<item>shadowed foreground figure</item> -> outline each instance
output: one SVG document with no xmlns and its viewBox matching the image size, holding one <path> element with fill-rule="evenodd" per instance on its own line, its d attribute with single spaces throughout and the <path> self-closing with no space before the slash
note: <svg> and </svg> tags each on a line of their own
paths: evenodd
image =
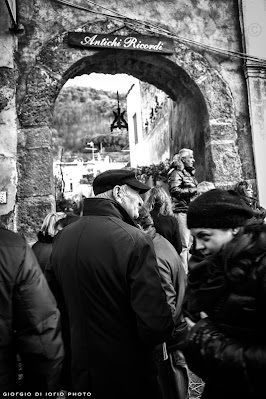
<svg viewBox="0 0 266 399">
<path fill-rule="evenodd" d="M 187 217 L 188 225 L 195 239 L 196 249 L 202 253 L 204 260 L 195 265 L 189 272 L 185 303 L 183 307 L 184 313 L 188 316 L 187 320 L 191 329 L 187 338 L 187 343 L 184 352 L 189 368 L 202 378 L 205 383 L 202 399 L 256 399 L 265 397 L 266 351 L 266 316 L 265 312 L 266 298 L 266 225 L 262 224 L 249 224 L 253 215 L 252 209 L 233 191 L 215 189 L 202 194 L 190 204 Z M 200 315 L 202 311 L 208 316 L 200 319 Z"/>
<path fill-rule="evenodd" d="M 59 314 L 54 298 L 33 252 L 24 239 L 19 235 L 0 227 L 0 393 L 1 399 L 4 392 L 15 392 L 19 390 L 23 392 L 34 392 L 57 391 L 64 352 L 60 329 Z M 18 386 L 17 362 L 16 357 L 17 353 L 20 357 L 23 369 L 23 382 Z"/>
<path fill-rule="evenodd" d="M 157 380 L 157 373 L 152 354 L 154 345 L 168 340 L 174 327 L 170 308 L 167 303 L 161 282 L 153 246 L 151 239 L 138 229 L 133 219 L 138 217 L 143 202 L 140 195 L 150 189 L 136 179 L 134 172 L 127 170 L 111 170 L 98 175 L 93 182 L 93 187 L 96 197 L 85 199 L 83 215 L 78 221 L 64 228 L 56 238 L 51 258 L 51 266 L 58 283 L 58 292 L 62 292 L 70 326 L 72 361 L 72 375 L 73 391 L 79 392 L 90 391 L 93 398 L 104 399 L 111 397 L 118 399 L 156 399 L 161 397 Z"/>
</svg>

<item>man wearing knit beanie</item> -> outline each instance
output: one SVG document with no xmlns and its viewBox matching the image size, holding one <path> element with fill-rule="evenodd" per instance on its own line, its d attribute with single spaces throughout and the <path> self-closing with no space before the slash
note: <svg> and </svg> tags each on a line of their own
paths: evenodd
<svg viewBox="0 0 266 399">
<path fill-rule="evenodd" d="M 200 251 L 203 256 L 207 256 L 216 252 L 225 244 L 233 239 L 238 232 L 240 227 L 246 225 L 248 220 L 252 218 L 253 214 L 252 210 L 234 191 L 218 189 L 213 189 L 197 197 L 189 206 L 187 216 L 187 224 L 194 238 L 195 250 Z"/>
</svg>

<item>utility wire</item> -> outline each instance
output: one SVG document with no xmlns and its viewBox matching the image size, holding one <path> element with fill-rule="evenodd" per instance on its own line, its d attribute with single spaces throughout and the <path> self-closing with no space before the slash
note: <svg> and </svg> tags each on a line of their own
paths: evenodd
<svg viewBox="0 0 266 399">
<path fill-rule="evenodd" d="M 132 21 L 132 23 L 139 23 L 147 25 L 149 25 L 146 29 L 151 31 L 149 27 L 152 27 L 156 29 L 158 33 L 162 32 L 168 37 L 189 43 L 191 44 L 200 46 L 208 50 L 210 50 L 218 52 L 223 54 L 227 54 L 231 55 L 245 59 L 247 59 L 258 62 L 262 62 L 260 61 L 266 62 L 266 59 L 265 59 L 258 57 L 249 55 L 245 53 L 228 50 L 219 49 L 219 48 L 201 43 L 198 42 L 192 39 L 188 39 L 184 37 L 172 34 L 171 32 L 157 25 L 150 22 L 148 23 L 143 23 L 143 22 L 136 19 L 132 19 L 125 16 L 115 11 L 111 10 L 106 7 L 99 5 L 97 5 L 94 1 L 90 0 L 84 0 L 88 3 L 101 8 L 108 11 L 108 12 L 112 12 L 116 14 L 122 18 Z"/>
<path fill-rule="evenodd" d="M 54 1 L 62 4 L 67 5 L 73 8 L 79 9 L 91 12 L 91 10 L 85 7 L 81 6 L 78 5 L 71 2 L 72 1 L 64 0 L 52 0 Z"/>
<path fill-rule="evenodd" d="M 215 52 L 223 55 L 227 55 L 262 64 L 264 66 L 266 66 L 266 59 L 255 56 L 249 55 L 245 53 L 231 50 L 222 49 L 196 41 L 195 40 L 176 35 L 169 31 L 156 24 L 139 20 L 124 16 L 116 11 L 108 9 L 108 8 L 100 5 L 91 0 L 84 0 L 89 4 L 102 9 L 109 12 L 108 13 L 94 10 L 75 4 L 68 0 L 53 0 L 55 1 L 72 7 L 77 9 L 81 9 L 87 11 L 91 13 L 108 17 L 112 19 L 121 21 L 122 20 L 128 24 L 126 25 L 133 25 L 133 28 L 136 24 L 143 27 L 147 31 L 152 33 L 156 33 L 180 42 L 188 43 L 195 46 L 198 46 L 206 50 Z M 116 15 L 109 14 L 111 13 Z"/>
<path fill-rule="evenodd" d="M 90 0 L 84 0 L 88 3 L 92 5 L 103 9 L 104 10 L 105 10 L 109 12 L 111 12 L 115 14 L 120 17 L 125 18 L 127 18 L 118 12 L 114 10 L 110 10 L 110 9 L 101 5 L 95 3 L 94 1 Z"/>
</svg>

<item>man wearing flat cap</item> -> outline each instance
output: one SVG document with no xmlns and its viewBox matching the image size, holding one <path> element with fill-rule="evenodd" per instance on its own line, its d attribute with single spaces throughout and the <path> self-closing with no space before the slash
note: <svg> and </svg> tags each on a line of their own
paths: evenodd
<svg viewBox="0 0 266 399">
<path fill-rule="evenodd" d="M 94 197 L 85 199 L 83 215 L 78 221 L 64 228 L 55 243 L 51 259 L 51 263 L 58 282 L 63 294 L 71 331 L 72 371 L 72 392 L 91 392 L 92 397 L 99 399 L 114 397 L 118 399 L 161 399 L 152 354 L 154 346 L 165 341 L 172 335 L 173 323 L 170 308 L 167 303 L 161 284 L 156 258 L 151 239 L 138 228 L 134 221 L 139 215 L 139 210 L 143 203 L 140 195 L 151 188 L 137 180 L 133 171 L 122 169 L 104 171 L 93 180 Z"/>
</svg>

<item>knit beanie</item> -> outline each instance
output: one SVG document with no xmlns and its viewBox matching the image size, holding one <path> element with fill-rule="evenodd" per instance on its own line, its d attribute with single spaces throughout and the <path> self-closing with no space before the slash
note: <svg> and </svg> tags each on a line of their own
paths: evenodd
<svg viewBox="0 0 266 399">
<path fill-rule="evenodd" d="M 231 190 L 213 189 L 202 194 L 189 204 L 187 216 L 187 225 L 189 229 L 194 228 L 215 228 L 219 229 L 228 228 L 233 228 L 243 226 L 248 222 L 246 221 L 254 216 L 253 211 L 237 194 L 235 191 Z"/>
</svg>

